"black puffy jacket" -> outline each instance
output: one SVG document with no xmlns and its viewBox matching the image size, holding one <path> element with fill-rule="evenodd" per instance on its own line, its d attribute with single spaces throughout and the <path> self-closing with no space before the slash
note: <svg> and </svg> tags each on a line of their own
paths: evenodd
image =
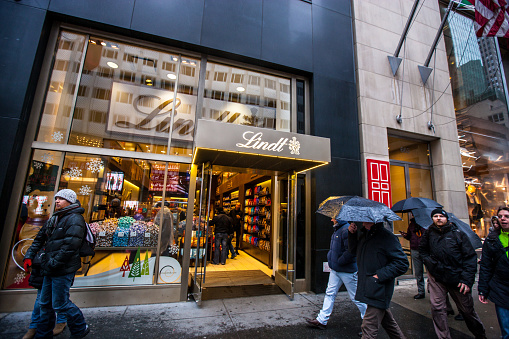
<svg viewBox="0 0 509 339">
<path fill-rule="evenodd" d="M 82 214 L 85 210 L 81 207 L 77 207 L 58 215 L 57 220 L 54 227 L 49 227 L 49 221 L 44 225 L 39 232 L 25 255 L 25 259 L 33 259 L 40 250 L 44 247 L 44 254 L 41 259 L 41 267 L 40 271 L 43 276 L 59 276 L 75 272 L 81 267 L 81 259 L 79 253 L 83 240 L 86 235 L 86 224 Z"/>
<path fill-rule="evenodd" d="M 232 218 L 231 218 L 223 212 L 218 212 L 218 214 L 210 221 L 210 225 L 214 225 L 215 227 L 214 232 L 217 233 L 223 233 L 232 234 L 233 232 L 233 222 Z"/>
<path fill-rule="evenodd" d="M 439 228 L 433 224 L 426 230 L 421 238 L 419 249 L 420 254 L 425 265 L 429 273 L 438 281 L 446 285 L 456 286 L 460 283 L 464 283 L 471 288 L 474 283 L 477 266 L 477 256 L 473 247 L 466 234 L 460 231 L 454 223 L 450 223 Z"/>
<path fill-rule="evenodd" d="M 478 290 L 480 295 L 484 295 L 496 305 L 506 308 L 509 304 L 509 260 L 499 238 L 500 230 L 490 232 L 483 245 L 480 266 Z"/>
<path fill-rule="evenodd" d="M 356 254 L 357 258 L 358 274 L 358 283 L 355 299 L 368 305 L 381 309 L 388 309 L 393 295 L 395 278 L 403 274 L 408 270 L 409 264 L 407 257 L 404 252 L 398 239 L 393 233 L 384 228 L 382 223 L 372 225 L 370 230 L 362 228 L 359 236 L 348 232 L 349 251 Z M 378 276 L 378 279 L 374 278 L 374 274 Z"/>
</svg>

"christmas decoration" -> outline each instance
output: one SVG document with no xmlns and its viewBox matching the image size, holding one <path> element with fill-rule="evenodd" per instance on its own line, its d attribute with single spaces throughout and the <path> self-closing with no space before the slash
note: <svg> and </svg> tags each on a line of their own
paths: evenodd
<svg viewBox="0 0 509 339">
<path fill-rule="evenodd" d="M 145 252 L 145 257 L 143 263 L 141 273 L 143 275 L 148 275 L 150 274 L 149 267 L 149 262 L 148 251 Z"/>
<path fill-rule="evenodd" d="M 67 176 L 71 177 L 71 179 L 79 179 L 82 175 L 82 171 L 80 168 L 76 167 L 72 167 L 64 174 Z"/>
<path fill-rule="evenodd" d="M 179 249 L 177 245 L 175 244 L 174 244 L 169 247 L 169 252 L 171 255 L 175 255 L 177 254 Z"/>
<path fill-rule="evenodd" d="M 129 259 L 127 255 L 123 263 L 121 268 L 120 269 L 121 273 L 122 271 L 123 273 L 122 277 L 125 277 L 125 273 L 126 271 L 130 271 Z"/>
<path fill-rule="evenodd" d="M 43 163 L 36 161 L 34 161 L 33 166 L 36 169 L 40 169 L 44 166 Z"/>
<path fill-rule="evenodd" d="M 295 154 L 298 155 L 301 153 L 299 152 L 300 146 L 300 142 L 296 140 L 296 137 L 293 137 L 291 141 L 290 139 L 289 146 L 289 148 L 291 152 L 291 154 Z"/>
<path fill-rule="evenodd" d="M 41 161 L 47 163 L 51 164 L 53 160 L 53 155 L 50 153 L 43 153 L 42 158 L 41 156 Z"/>
<path fill-rule="evenodd" d="M 27 193 L 30 193 L 32 189 L 30 185 L 27 185 L 25 189 L 26 194 Z"/>
<path fill-rule="evenodd" d="M 26 276 L 27 275 L 23 272 L 20 272 L 15 276 L 14 281 L 15 284 L 20 284 L 22 283 Z"/>
<path fill-rule="evenodd" d="M 131 278 L 133 278 L 133 282 L 134 281 L 136 277 L 141 277 L 141 269 L 140 252 L 140 248 L 139 246 L 133 263 L 128 277 Z"/>
<path fill-rule="evenodd" d="M 82 195 L 90 195 L 92 193 L 92 189 L 87 185 L 82 186 L 79 190 L 79 194 Z"/>
<path fill-rule="evenodd" d="M 51 137 L 54 142 L 59 142 L 63 140 L 63 133 L 58 131 L 55 131 L 52 135 Z"/>
<path fill-rule="evenodd" d="M 100 158 L 95 158 L 88 162 L 87 163 L 87 170 L 91 171 L 93 173 L 99 173 L 104 167 L 103 163 Z"/>
</svg>

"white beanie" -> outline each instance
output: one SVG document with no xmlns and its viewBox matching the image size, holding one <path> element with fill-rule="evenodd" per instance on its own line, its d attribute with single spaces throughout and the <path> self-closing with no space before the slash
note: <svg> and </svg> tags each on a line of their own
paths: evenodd
<svg viewBox="0 0 509 339">
<path fill-rule="evenodd" d="M 54 197 L 60 197 L 66 200 L 72 204 L 76 202 L 77 198 L 77 196 L 75 192 L 73 190 L 69 189 L 62 189 L 56 193 Z"/>
</svg>

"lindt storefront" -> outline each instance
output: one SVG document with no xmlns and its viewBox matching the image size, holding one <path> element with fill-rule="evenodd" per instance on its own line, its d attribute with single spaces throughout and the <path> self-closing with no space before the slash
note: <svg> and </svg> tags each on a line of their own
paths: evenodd
<svg viewBox="0 0 509 339">
<path fill-rule="evenodd" d="M 22 269 L 23 256 L 37 233 L 53 211 L 53 196 L 60 189 L 69 188 L 75 191 L 85 212 L 84 216 L 97 238 L 96 255 L 81 266 L 75 278 L 73 296 L 78 304 L 88 306 L 181 301 L 192 295 L 199 301 L 206 286 L 205 276 L 214 281 L 214 272 L 206 273 L 213 249 L 213 229 L 207 224 L 218 206 L 229 210 L 239 203 L 247 218 L 243 221 L 240 247 L 247 259 L 263 263 L 261 270 L 290 296 L 295 290 L 297 261 L 295 228 L 301 199 L 310 199 L 309 169 L 330 163 L 330 140 L 305 134 L 298 118 L 307 115 L 306 78 L 240 66 L 224 60 L 213 60 L 201 55 L 94 34 L 84 34 L 71 28 L 62 28 L 52 38 L 54 49 L 46 56 L 47 73 L 43 88 L 39 87 L 40 104 L 33 109 L 40 112 L 29 129 L 21 162 L 28 165 L 19 169 L 15 184 L 19 194 L 13 197 L 6 225 L 13 232 L 0 297 L 6 309 L 30 309 L 35 295 L 28 285 L 28 276 Z"/>
</svg>

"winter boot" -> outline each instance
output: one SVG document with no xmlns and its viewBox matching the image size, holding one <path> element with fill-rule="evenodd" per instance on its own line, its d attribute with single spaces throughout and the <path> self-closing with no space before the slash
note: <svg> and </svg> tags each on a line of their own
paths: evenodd
<svg viewBox="0 0 509 339">
<path fill-rule="evenodd" d="M 36 329 L 34 328 L 30 328 L 22 338 L 23 339 L 31 339 L 35 336 L 36 332 Z"/>
<path fill-rule="evenodd" d="M 54 328 L 53 331 L 53 335 L 56 336 L 63 332 L 67 324 L 65 323 L 57 323 Z"/>
</svg>

